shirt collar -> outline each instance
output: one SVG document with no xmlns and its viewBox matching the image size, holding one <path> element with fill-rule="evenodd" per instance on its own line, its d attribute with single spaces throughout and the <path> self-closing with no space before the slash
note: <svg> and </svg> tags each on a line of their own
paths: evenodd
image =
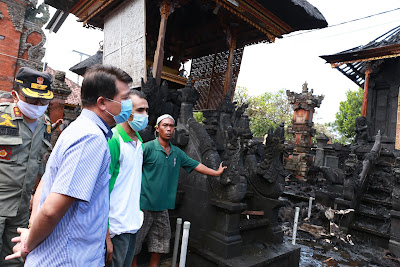
<svg viewBox="0 0 400 267">
<path fill-rule="evenodd" d="M 116 127 L 116 129 L 120 135 L 124 142 L 129 142 L 134 141 L 131 138 L 126 132 L 120 124 L 119 123 Z"/>
<path fill-rule="evenodd" d="M 165 153 L 166 153 L 163 147 L 160 145 L 158 137 L 154 140 L 156 140 L 155 143 L 155 150 L 159 150 L 164 152 Z M 173 143 L 169 142 L 171 148 L 170 151 L 170 155 L 175 149 L 175 147 L 171 144 Z"/>
<path fill-rule="evenodd" d="M 105 121 L 92 111 L 84 108 L 82 111 L 80 116 L 86 117 L 96 123 L 96 124 L 103 132 L 107 140 L 111 138 L 112 136 L 112 132 L 110 128 Z"/>
</svg>

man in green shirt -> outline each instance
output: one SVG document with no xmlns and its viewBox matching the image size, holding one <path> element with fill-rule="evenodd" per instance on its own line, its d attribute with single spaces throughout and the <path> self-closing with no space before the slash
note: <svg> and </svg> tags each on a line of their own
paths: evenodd
<svg viewBox="0 0 400 267">
<path fill-rule="evenodd" d="M 140 206 L 144 213 L 144 221 L 142 227 L 138 232 L 135 255 L 141 251 L 142 243 L 147 235 L 148 250 L 152 253 L 149 267 L 157 267 L 162 253 L 169 253 L 169 248 L 171 232 L 168 213 L 168 209 L 174 209 L 180 168 L 182 167 L 189 173 L 193 170 L 211 176 L 220 176 L 226 168 L 220 164 L 218 170 L 211 169 L 187 156 L 182 150 L 170 143 L 172 137 L 175 129 L 175 121 L 172 116 L 166 114 L 159 117 L 157 120 L 156 130 L 159 136 L 155 140 L 148 142 L 143 145 L 143 164 Z M 137 267 L 136 256 L 133 261 L 132 266 Z"/>
</svg>

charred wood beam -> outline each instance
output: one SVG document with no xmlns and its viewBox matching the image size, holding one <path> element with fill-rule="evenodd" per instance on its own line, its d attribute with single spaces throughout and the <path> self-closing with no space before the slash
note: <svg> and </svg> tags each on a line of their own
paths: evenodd
<svg viewBox="0 0 400 267">
<path fill-rule="evenodd" d="M 339 67 L 335 68 L 342 73 L 342 74 L 346 76 L 351 80 L 358 86 L 363 87 L 364 83 L 359 83 L 357 77 L 357 75 L 355 73 L 350 75 L 344 71 L 344 70 Z"/>
<path fill-rule="evenodd" d="M 229 29 L 227 32 L 227 37 L 229 44 L 229 52 L 227 65 L 225 78 L 223 96 L 225 96 L 227 92 L 229 92 L 232 86 L 233 68 L 232 64 L 233 64 L 234 55 L 234 51 L 236 48 L 236 31 L 233 27 L 233 29 Z"/>
</svg>

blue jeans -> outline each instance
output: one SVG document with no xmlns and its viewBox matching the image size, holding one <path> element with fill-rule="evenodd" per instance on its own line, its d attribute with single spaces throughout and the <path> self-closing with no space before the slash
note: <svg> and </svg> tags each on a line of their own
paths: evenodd
<svg viewBox="0 0 400 267">
<path fill-rule="evenodd" d="M 112 263 L 108 266 L 117 267 L 130 267 L 134 256 L 136 241 L 136 234 L 137 233 L 133 234 L 126 233 L 126 234 L 117 235 L 112 238 L 111 240 L 113 244 L 113 248 Z"/>
</svg>

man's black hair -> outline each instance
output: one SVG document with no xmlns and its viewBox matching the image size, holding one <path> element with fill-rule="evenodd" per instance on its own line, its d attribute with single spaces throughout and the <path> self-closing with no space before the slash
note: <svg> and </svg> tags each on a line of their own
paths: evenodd
<svg viewBox="0 0 400 267">
<path fill-rule="evenodd" d="M 132 96 L 130 95 L 135 95 L 139 97 L 139 98 L 146 99 L 146 96 L 144 92 L 134 89 L 130 89 L 130 91 L 129 95 Z"/>
<path fill-rule="evenodd" d="M 116 86 L 116 80 L 123 82 L 128 84 L 132 82 L 132 79 L 126 72 L 119 68 L 113 66 L 107 65 L 101 65 L 97 64 L 87 69 L 85 73 L 84 78 L 81 89 L 81 98 L 83 107 L 88 106 L 92 106 L 97 103 L 97 99 L 101 96 L 106 98 L 113 99 L 118 93 Z"/>
<path fill-rule="evenodd" d="M 21 89 L 19 83 L 18 85 L 15 81 L 13 84 L 13 90 L 17 92 L 18 93 L 19 93 Z"/>
</svg>

